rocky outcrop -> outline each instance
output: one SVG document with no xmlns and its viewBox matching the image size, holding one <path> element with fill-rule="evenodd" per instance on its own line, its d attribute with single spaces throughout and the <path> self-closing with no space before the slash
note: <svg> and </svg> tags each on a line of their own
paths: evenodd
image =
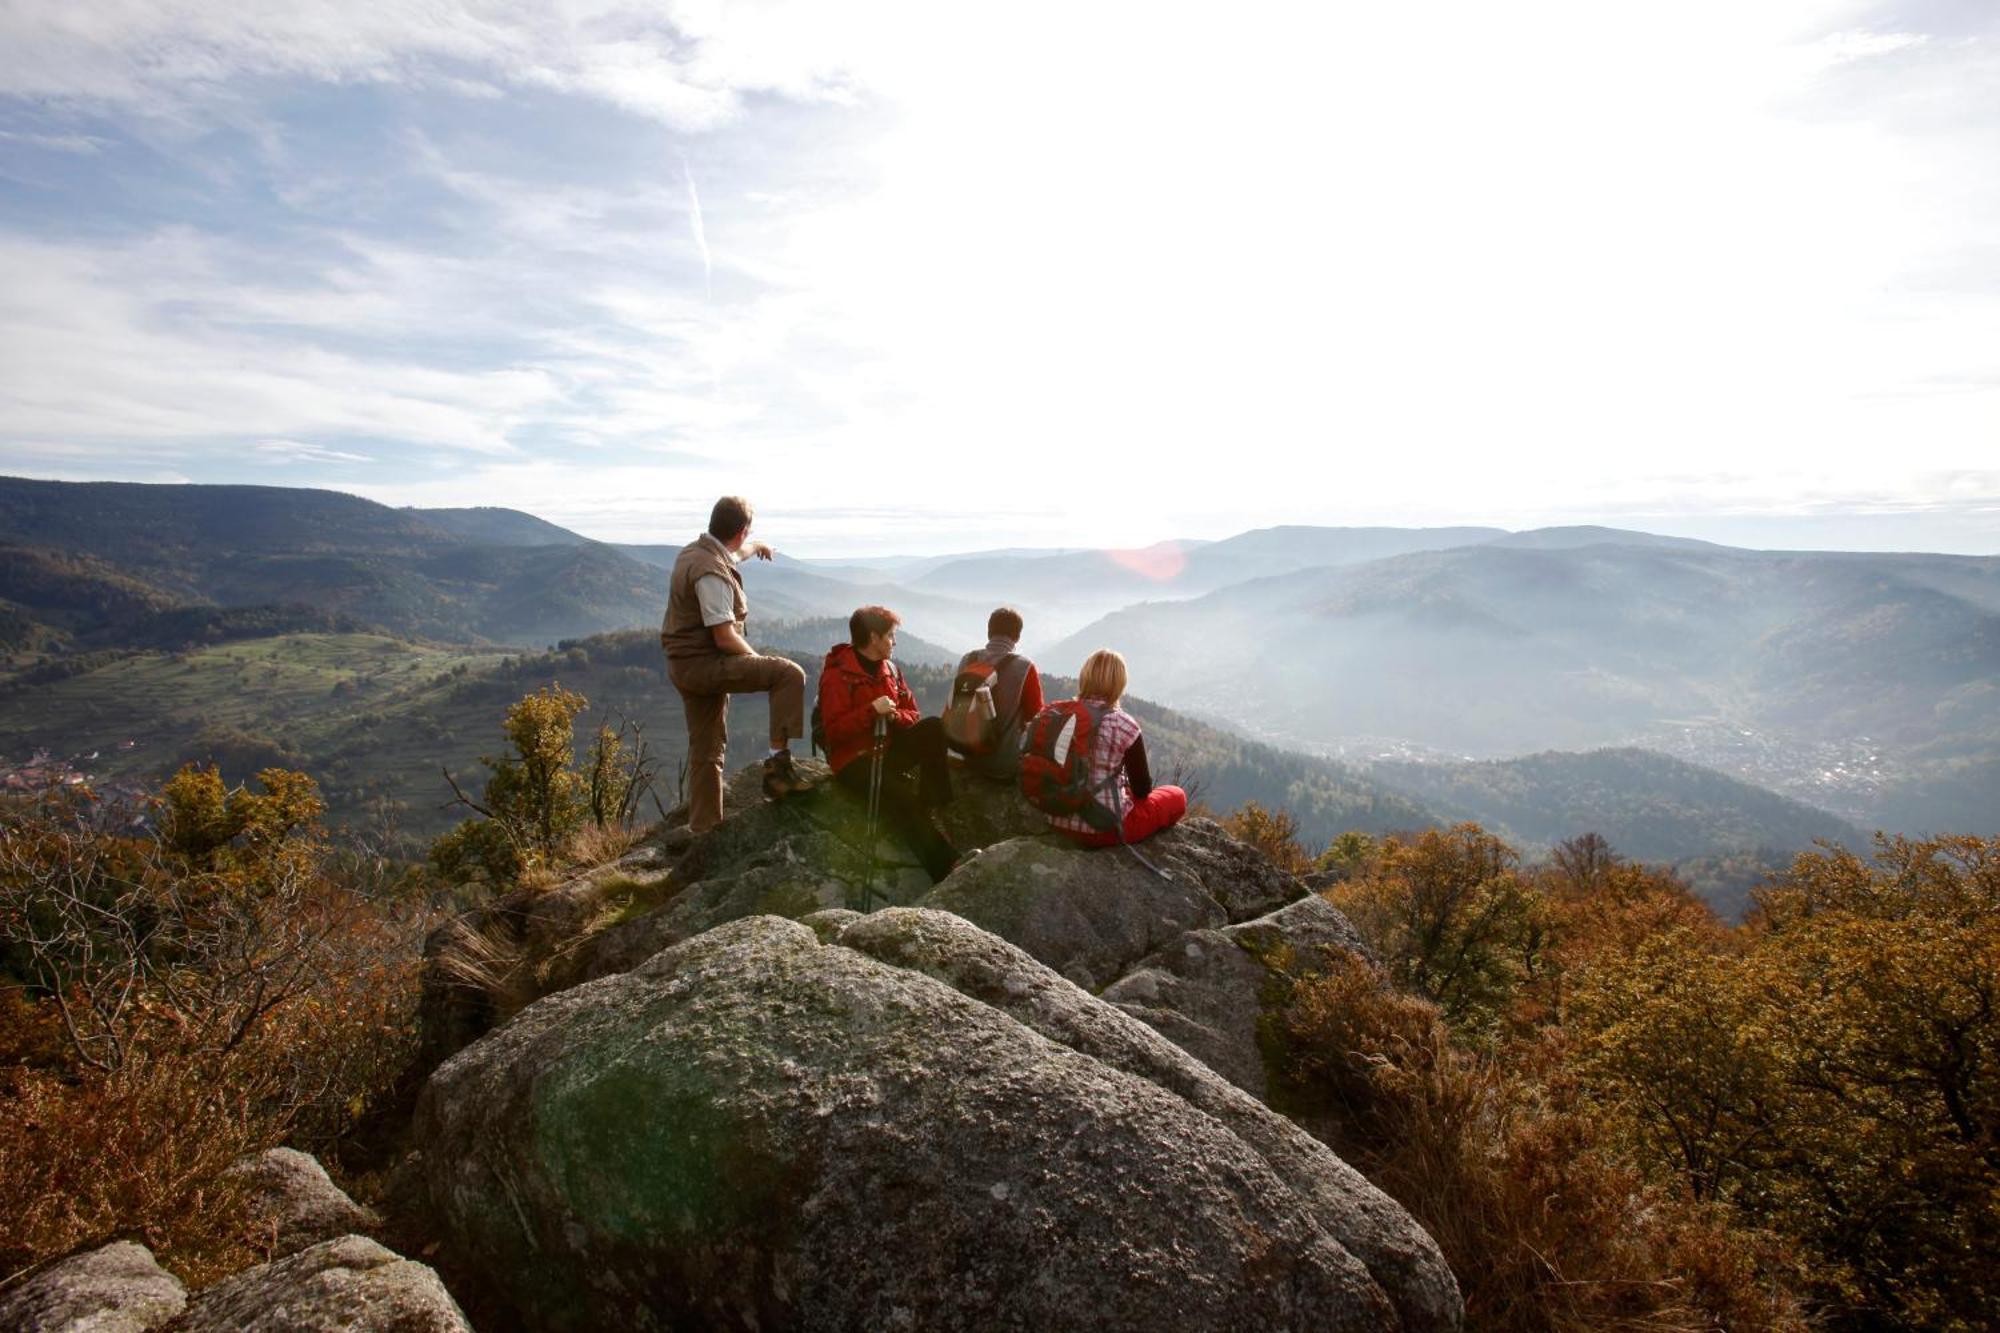
<svg viewBox="0 0 2000 1333">
<path fill-rule="evenodd" d="M 1143 843 L 1142 852 L 1152 868 L 1120 849 L 1083 850 L 1053 835 L 1010 840 L 965 863 L 918 904 L 955 913 L 1014 943 L 1085 988 L 1097 990 L 1122 977 L 1134 964 L 1180 939 L 1187 931 L 1216 928 L 1264 914 L 1305 894 L 1302 884 L 1207 819 L 1195 818 Z"/>
<path fill-rule="evenodd" d="M 319 1243 L 296 1254 L 248 1270 L 205 1290 L 169 1328 L 171 1333 L 470 1333 L 470 1325 L 431 1268 L 397 1255 L 366 1237 L 351 1235 Z"/>
<path fill-rule="evenodd" d="M 620 859 L 550 889 L 518 892 L 439 927 L 427 942 L 420 1016 L 420 1069 L 429 1070 L 532 1000 L 587 980 L 630 969 L 661 949 L 729 921 L 753 915 L 805 916 L 822 910 L 913 903 L 933 888 L 913 856 L 886 824 L 878 826 L 878 856 L 870 860 L 865 803 L 834 783 L 824 762 L 800 757 L 794 763 L 813 789 L 778 803 L 764 800 L 760 765 L 746 766 L 725 786 L 725 821 L 698 837 L 670 825 Z M 957 799 L 937 815 L 940 825 L 960 848 L 982 848 L 1009 838 L 1046 833 L 1046 821 L 1007 784 L 959 774 L 954 780 Z M 641 912 L 607 911 L 607 897 L 614 889 L 658 904 Z"/>
<path fill-rule="evenodd" d="M 990 934 L 940 912 L 890 910 L 857 920 L 821 913 L 812 927 L 768 916 L 736 921 L 671 946 L 635 969 L 543 999 L 435 1072 L 413 1127 L 429 1203 L 458 1260 L 503 1290 L 530 1327 L 940 1328 L 1030 1327 L 1453 1328 L 1459 1318 L 1455 1286 L 1427 1235 L 1328 1151 L 1143 1025 Z"/>
<path fill-rule="evenodd" d="M 1307 963 L 1326 950 L 1368 956 L 1368 951 L 1345 917 L 1318 895 L 1310 895 L 1276 911 L 1234 926 L 1190 931 L 1146 959 L 1103 992 L 1102 998 L 1151 1026 L 1242 1089 L 1268 1101 L 1268 1081 L 1259 1025 L 1271 997 L 1275 968 L 1292 960 Z"/>
<path fill-rule="evenodd" d="M 418 1068 L 427 1070 L 490 1029 L 515 1008 L 545 991 L 550 960 L 563 958 L 579 940 L 588 937 L 618 896 L 665 895 L 669 889 L 671 859 L 657 838 L 548 890 L 520 890 L 444 923 L 425 942 L 425 965 L 420 979 Z"/>
<path fill-rule="evenodd" d="M 182 1283 L 159 1266 L 146 1246 L 123 1240 L 53 1264 L 0 1295 L 0 1328 L 25 1333 L 143 1333 L 181 1313 L 187 1301 Z"/>
<path fill-rule="evenodd" d="M 242 1159 L 227 1173 L 249 1187 L 249 1210 L 254 1224 L 271 1238 L 273 1255 L 290 1255 L 315 1243 L 379 1226 L 379 1219 L 372 1211 L 356 1203 L 334 1183 L 316 1158 L 294 1149 L 279 1147 Z"/>
</svg>

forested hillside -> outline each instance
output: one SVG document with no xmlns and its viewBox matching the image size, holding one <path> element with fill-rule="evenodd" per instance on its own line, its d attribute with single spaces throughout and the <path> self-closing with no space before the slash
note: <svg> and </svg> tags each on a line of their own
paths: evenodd
<svg viewBox="0 0 2000 1333">
<path fill-rule="evenodd" d="M 12 607 L 10 639 L 40 646 L 71 630 L 104 630 L 111 641 L 136 587 L 159 605 L 302 606 L 337 614 L 400 636 L 543 647 L 561 637 L 656 623 L 665 599 L 660 573 L 616 550 L 511 511 L 436 511 L 434 523 L 420 511 L 398 510 L 335 492 L 266 487 L 59 483 L 0 478 L 0 539 L 9 543 L 13 577 L 44 584 L 45 620 L 23 599 L 0 591 Z M 64 596 L 94 606 L 82 621 L 48 602 Z M 69 594 L 47 585 L 58 566 L 72 574 Z"/>
<path fill-rule="evenodd" d="M 1433 803 L 1442 814 L 1474 819 L 1518 844 L 1547 846 L 1585 832 L 1598 832 L 1633 857 L 1651 862 L 1670 861 L 1697 848 L 1706 851 L 1771 850 L 1785 852 L 1807 850 L 1817 839 L 1853 840 L 1859 830 L 1836 816 L 1701 767 L 1639 749 L 1625 748 L 1576 753 L 1546 752 L 1517 759 L 1449 764 L 1378 761 L 1367 766 L 1372 773 Z"/>
</svg>

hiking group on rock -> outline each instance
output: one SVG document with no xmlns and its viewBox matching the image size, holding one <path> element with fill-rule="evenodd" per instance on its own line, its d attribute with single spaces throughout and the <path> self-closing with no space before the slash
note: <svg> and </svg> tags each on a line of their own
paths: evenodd
<svg viewBox="0 0 2000 1333">
<path fill-rule="evenodd" d="M 900 618 L 886 606 L 860 606 L 849 619 L 849 642 L 832 646 L 823 661 L 811 734 L 805 726 L 805 671 L 787 658 L 758 654 L 746 637 L 748 604 L 738 564 L 747 558 L 773 559 L 770 546 L 749 539 L 754 509 L 746 499 L 729 495 L 715 502 L 707 531 L 680 551 L 673 568 L 661 637 L 671 679 L 682 698 L 688 729 L 688 814 L 690 831 L 699 836 L 721 821 L 727 704 L 731 693 L 770 693 L 770 749 L 763 766 L 763 794 L 774 801 L 807 789 L 789 754 L 792 741 L 808 735 L 827 755 L 836 783 L 870 801 L 909 845 L 934 883 L 965 859 L 933 822 L 931 811 L 952 801 L 952 760 L 966 778 L 1018 782 L 1023 795 L 1061 832 L 1085 848 L 1130 845 L 1174 825 L 1187 813 L 1187 796 L 1180 787 L 1153 784 L 1140 723 L 1119 705 L 1127 686 L 1127 664 L 1114 650 L 1098 650 L 1085 661 L 1076 698 L 1048 703 L 1036 664 L 1018 651 L 1024 618 L 1010 606 L 996 609 L 988 619 L 988 643 L 962 656 L 943 715 L 925 717 L 892 655 Z"/>
</svg>

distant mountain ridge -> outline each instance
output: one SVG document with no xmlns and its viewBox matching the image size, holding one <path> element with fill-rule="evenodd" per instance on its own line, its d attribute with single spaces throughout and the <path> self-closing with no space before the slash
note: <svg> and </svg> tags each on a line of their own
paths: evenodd
<svg viewBox="0 0 2000 1333">
<path fill-rule="evenodd" d="M 1115 613 L 1050 650 L 1051 665 L 1068 668 L 1094 647 L 1115 644 L 1154 693 L 1307 744 L 1371 736 L 1484 756 L 1617 745 L 1667 732 L 1687 738 L 1689 759 L 1742 733 L 1796 749 L 1865 736 L 1905 760 L 1946 767 L 2000 752 L 2000 610 L 2000 557 L 1764 552 L 1601 542 L 1548 550 L 1495 543 L 1258 579 L 1192 601 L 1148 604 Z"/>
<path fill-rule="evenodd" d="M 406 511 L 428 524 L 462 539 L 480 545 L 588 545 L 590 540 L 570 530 L 517 510 L 494 507 L 464 508 L 413 508 Z"/>
<path fill-rule="evenodd" d="M 537 644 L 572 635 L 656 622 L 664 603 L 664 585 L 657 572 L 613 549 L 512 510 L 398 510 L 337 492 L 273 487 L 66 483 L 0 477 L 0 539 L 54 559 L 92 561 L 101 574 L 145 585 L 169 601 L 187 605 L 244 606 L 286 604 L 318 608 L 405 635 L 445 640 Z"/>
<path fill-rule="evenodd" d="M 1474 820 L 1526 847 L 1546 847 L 1587 832 L 1599 833 L 1627 858 L 1656 863 L 1727 852 L 1772 851 L 1786 855 L 1810 849 L 1819 838 L 1859 846 L 1860 830 L 1838 816 L 1709 769 L 1634 746 L 1575 753 L 1549 751 L 1513 759 L 1450 764 L 1377 761 L 1364 766 L 1364 771 L 1412 795 L 1447 817 Z"/>
</svg>

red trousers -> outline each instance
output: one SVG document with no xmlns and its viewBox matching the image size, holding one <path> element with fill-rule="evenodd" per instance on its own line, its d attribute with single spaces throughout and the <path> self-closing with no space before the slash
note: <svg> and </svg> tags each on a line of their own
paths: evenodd
<svg viewBox="0 0 2000 1333">
<path fill-rule="evenodd" d="M 1164 830 L 1179 822 L 1187 813 L 1187 795 L 1178 786 L 1166 785 L 1157 787 L 1145 798 L 1134 802 L 1128 807 L 1124 821 L 1124 843 L 1135 843 Z M 1081 847 L 1106 847 L 1119 845 L 1121 840 L 1117 832 L 1094 832 L 1086 834 L 1069 832 L 1069 836 Z"/>
</svg>

